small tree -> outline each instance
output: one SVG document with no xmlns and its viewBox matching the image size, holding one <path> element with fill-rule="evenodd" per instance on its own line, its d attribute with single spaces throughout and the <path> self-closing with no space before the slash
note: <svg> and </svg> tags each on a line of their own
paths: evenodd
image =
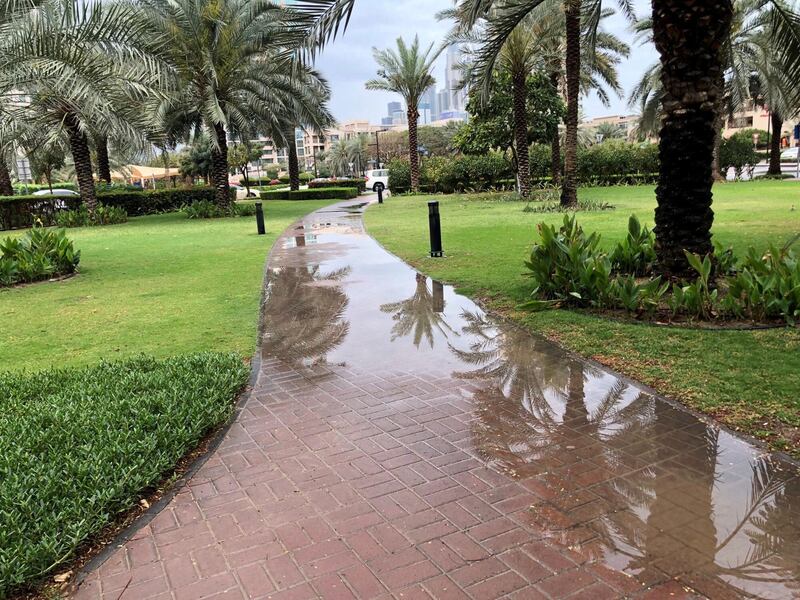
<svg viewBox="0 0 800 600">
<path fill-rule="evenodd" d="M 27 153 L 34 179 L 38 181 L 44 178 L 52 194 L 52 184 L 54 171 L 64 168 L 67 149 L 63 144 L 54 144 L 43 146 Z"/>
<path fill-rule="evenodd" d="M 740 132 L 723 141 L 720 148 L 720 154 L 719 161 L 723 176 L 730 168 L 734 168 L 736 180 L 740 178 L 744 170 L 748 169 L 751 173 L 753 168 L 759 161 L 759 157 L 753 146 L 752 134 L 747 134 L 744 132 Z"/>
<path fill-rule="evenodd" d="M 244 184 L 246 188 L 248 198 L 250 195 L 249 163 L 258 160 L 261 156 L 261 151 L 247 143 L 236 143 L 228 147 L 228 163 L 232 166 L 242 175 Z"/>
<path fill-rule="evenodd" d="M 516 139 L 513 85 L 511 74 L 504 71 L 494 73 L 490 94 L 486 102 L 481 100 L 478 89 L 471 91 L 467 107 L 468 112 L 473 116 L 470 122 L 461 127 L 453 138 L 453 145 L 465 154 L 484 154 L 493 149 L 504 151 L 512 150 L 516 170 L 518 155 L 518 143 Z M 532 143 L 547 143 L 558 133 L 558 125 L 564 115 L 564 104 L 548 80 L 542 75 L 529 75 L 525 83 L 526 96 L 527 132 L 525 149 Z M 521 186 L 527 182 L 520 181 Z"/>
<path fill-rule="evenodd" d="M 202 177 L 207 184 L 210 178 L 212 170 L 212 145 L 210 139 L 206 136 L 199 136 L 190 147 L 181 153 L 179 161 L 179 171 L 182 177 L 195 179 L 193 178 Z"/>
</svg>

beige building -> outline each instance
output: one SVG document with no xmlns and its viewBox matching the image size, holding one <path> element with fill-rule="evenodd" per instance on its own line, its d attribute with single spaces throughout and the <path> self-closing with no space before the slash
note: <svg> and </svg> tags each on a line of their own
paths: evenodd
<svg viewBox="0 0 800 600">
<path fill-rule="evenodd" d="M 756 129 L 772 133 L 771 114 L 766 108 L 754 108 L 753 110 L 736 113 L 731 118 L 727 119 L 725 128 L 723 131 L 723 137 L 728 138 L 737 133 L 749 129 Z M 781 147 L 793 147 L 798 144 L 793 135 L 794 125 L 798 122 L 798 118 L 794 117 L 784 122 L 781 134 L 782 138 L 781 143 Z M 766 140 L 762 140 L 758 143 L 763 144 Z"/>
<path fill-rule="evenodd" d="M 630 139 L 634 136 L 638 121 L 638 115 L 610 115 L 589 119 L 581 123 L 581 127 L 592 128 L 607 124 L 617 126 L 623 131 L 626 138 Z"/>
</svg>

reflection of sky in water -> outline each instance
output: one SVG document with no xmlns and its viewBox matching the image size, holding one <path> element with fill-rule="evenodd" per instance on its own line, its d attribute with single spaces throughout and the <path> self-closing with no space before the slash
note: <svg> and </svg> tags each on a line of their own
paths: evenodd
<svg viewBox="0 0 800 600">
<path fill-rule="evenodd" d="M 800 480 L 794 467 L 762 455 L 761 451 L 725 432 L 710 428 L 688 413 L 595 366 L 572 359 L 553 344 L 508 325 L 490 320 L 475 304 L 446 286 L 439 288 L 381 249 L 363 230 L 358 218 L 329 210 L 307 219 L 303 227 L 284 238 L 277 251 L 293 268 L 272 272 L 273 286 L 290 286 L 266 301 L 265 318 L 292 343 L 298 332 L 325 345 L 323 356 L 304 357 L 304 365 L 321 360 L 330 365 L 344 364 L 366 370 L 408 370 L 453 378 L 453 387 L 474 403 L 473 452 L 492 466 L 515 474 L 523 481 L 540 482 L 552 492 L 551 508 L 561 510 L 559 524 L 542 522 L 560 542 L 584 548 L 595 559 L 649 581 L 675 578 L 712 597 L 738 597 L 745 594 L 766 598 L 800 597 Z M 274 337 L 265 341 L 265 353 L 271 348 L 290 348 Z M 314 355 L 313 343 L 303 351 Z"/>
</svg>

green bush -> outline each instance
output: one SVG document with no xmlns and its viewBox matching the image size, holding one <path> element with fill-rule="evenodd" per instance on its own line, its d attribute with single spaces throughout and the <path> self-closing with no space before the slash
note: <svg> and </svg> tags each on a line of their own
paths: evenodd
<svg viewBox="0 0 800 600">
<path fill-rule="evenodd" d="M 437 156 L 421 160 L 420 185 L 422 191 L 432 193 L 453 193 L 467 190 L 478 191 L 499 187 L 510 178 L 514 177 L 510 162 L 499 152 L 481 156 L 468 155 L 453 157 Z M 411 189 L 410 166 L 406 160 L 394 160 L 389 163 L 389 188 L 394 193 L 405 193 Z"/>
<path fill-rule="evenodd" d="M 320 199 L 343 200 L 352 199 L 358 197 L 359 193 L 357 187 L 345 187 L 341 188 L 332 188 L 312 189 L 292 191 L 288 190 L 278 191 L 261 192 L 261 198 L 265 200 L 315 200 Z"/>
<path fill-rule="evenodd" d="M 9 286 L 21 283 L 27 283 L 74 273 L 80 261 L 80 251 L 75 251 L 72 241 L 67 238 L 64 230 L 52 230 L 41 227 L 35 227 L 19 238 L 7 238 L 0 243 L 0 286 Z"/>
<path fill-rule="evenodd" d="M 612 268 L 617 272 L 640 276 L 650 273 L 656 261 L 655 236 L 652 231 L 642 226 L 636 215 L 631 215 L 629 219 L 627 236 L 615 246 L 611 254 Z"/>
<path fill-rule="evenodd" d="M 138 502 L 140 495 L 158 483 L 201 439 L 231 415 L 234 400 L 248 378 L 248 369 L 238 355 L 207 353 L 160 360 L 144 357 L 123 362 L 105 363 L 87 368 L 64 370 L 54 369 L 33 374 L 0 373 L 0 597 L 37 581 L 71 558 L 80 545 Z"/>
<path fill-rule="evenodd" d="M 357 179 L 349 179 L 344 178 L 340 179 L 337 179 L 325 181 L 312 181 L 308 183 L 308 189 L 316 189 L 342 187 L 354 187 L 358 188 L 359 192 L 364 192 L 366 189 L 366 180 L 361 178 Z"/>
<path fill-rule="evenodd" d="M 180 210 L 190 219 L 204 219 L 230 217 L 242 217 L 255 215 L 255 203 L 235 203 L 227 209 L 223 209 L 213 202 L 208 200 L 200 200 L 190 204 L 184 205 Z"/>
<path fill-rule="evenodd" d="M 792 247 L 800 238 L 799 234 L 782 247 L 770 246 L 766 253 L 760 253 L 751 248 L 739 266 L 739 272 L 730 279 L 728 293 L 723 302 L 724 308 L 733 315 L 758 320 L 780 318 L 791 324 L 795 324 L 800 318 L 800 257 L 794 253 Z"/>
<path fill-rule="evenodd" d="M 630 143 L 620 140 L 610 140 L 605 142 L 587 147 L 578 149 L 577 167 L 579 181 L 584 184 L 597 185 L 636 184 L 654 180 L 659 170 L 658 145 L 654 144 L 638 144 Z"/>
<path fill-rule="evenodd" d="M 36 224 L 49 225 L 55 224 L 55 215 L 60 210 L 75 210 L 82 204 L 79 196 L 39 196 L 27 195 L 25 196 L 0 196 L 0 230 L 7 230 L 32 227 Z"/>
<path fill-rule="evenodd" d="M 752 137 L 745 136 L 740 132 L 722 141 L 720 148 L 719 162 L 722 172 L 726 173 L 730 168 L 734 169 L 736 178 L 739 179 L 745 171 L 752 171 L 753 167 L 760 161 L 760 157 L 753 147 Z"/>
<path fill-rule="evenodd" d="M 309 182 L 315 178 L 314 174 L 309 172 L 301 172 L 299 176 L 301 183 L 305 183 Z M 285 176 L 278 177 L 278 182 L 286 184 L 290 183 L 290 177 L 287 175 Z"/>
<path fill-rule="evenodd" d="M 124 223 L 128 220 L 127 212 L 122 208 L 99 204 L 93 213 L 89 213 L 84 205 L 75 210 L 66 210 L 58 211 L 55 215 L 55 224 L 59 227 L 69 228 L 91 226 L 99 226 Z"/>
</svg>

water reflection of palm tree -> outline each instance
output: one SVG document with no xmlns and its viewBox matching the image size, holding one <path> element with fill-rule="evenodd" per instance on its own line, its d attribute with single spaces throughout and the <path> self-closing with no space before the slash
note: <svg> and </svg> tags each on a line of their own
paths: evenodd
<svg viewBox="0 0 800 600">
<path fill-rule="evenodd" d="M 428 289 L 426 276 L 416 273 L 416 288 L 414 294 L 406 300 L 385 304 L 380 307 L 382 312 L 391 314 L 395 324 L 392 329 L 392 341 L 408 336 L 413 334 L 413 343 L 418 348 L 424 337 L 433 349 L 435 332 L 438 331 L 446 337 L 453 331 L 446 322 L 443 316 L 444 307 L 443 288 L 439 282 L 433 282 L 433 293 Z"/>
<path fill-rule="evenodd" d="M 349 268 L 327 273 L 321 272 L 319 265 L 305 267 L 272 269 L 268 274 L 266 301 L 263 308 L 265 337 L 262 344 L 265 355 L 276 357 L 296 365 L 308 365 L 325 362 L 325 356 L 343 341 L 349 330 L 349 324 L 343 317 L 349 301 L 341 286 L 341 282 L 350 272 Z"/>
<path fill-rule="evenodd" d="M 476 314 L 465 314 L 466 330 L 477 339 L 468 352 L 452 349 L 463 361 L 477 368 L 460 376 L 486 382 L 473 396 L 479 418 L 473 429 L 476 446 L 489 463 L 523 478 L 537 477 L 562 497 L 553 503 L 562 509 L 587 488 L 604 504 L 597 517 L 587 522 L 572 522 L 569 512 L 544 511 L 544 525 L 559 531 L 563 542 L 598 560 L 614 555 L 620 564 L 650 583 L 669 575 L 714 597 L 758 596 L 766 590 L 780 596 L 798 588 L 800 556 L 796 519 L 800 506 L 800 485 L 795 478 L 793 494 L 785 480 L 763 459 L 753 466 L 749 499 L 739 514 L 715 511 L 714 492 L 718 473 L 719 433 L 665 403 L 587 365 L 553 353 L 547 344 L 513 327 L 497 327 Z M 594 470 L 582 482 L 572 478 L 571 461 L 577 458 L 590 461 Z M 590 483 L 595 474 L 600 485 Z"/>
</svg>

